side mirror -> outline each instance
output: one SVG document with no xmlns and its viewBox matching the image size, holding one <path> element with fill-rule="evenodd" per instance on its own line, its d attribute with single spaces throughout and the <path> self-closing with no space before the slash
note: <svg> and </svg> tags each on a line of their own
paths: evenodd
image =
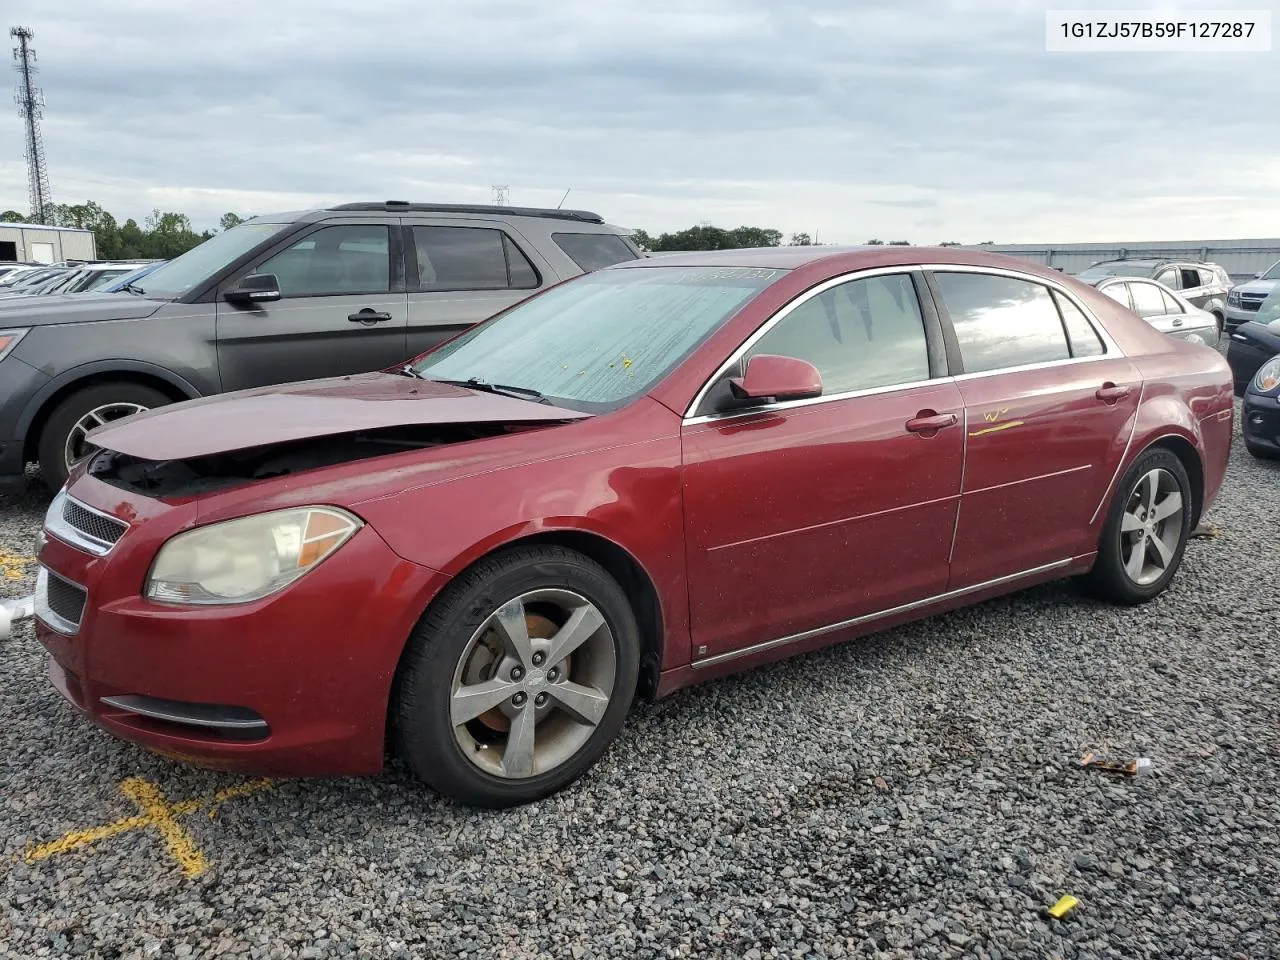
<svg viewBox="0 0 1280 960">
<path fill-rule="evenodd" d="M 1261 279 L 1264 275 L 1266 271 L 1257 271 L 1253 276 L 1254 279 Z"/>
<path fill-rule="evenodd" d="M 731 378 L 729 382 L 732 393 L 737 399 L 772 400 L 780 401 L 812 398 L 821 396 L 823 389 L 821 376 L 818 370 L 812 363 L 801 359 L 762 354 L 751 358 L 748 362 L 743 377 Z"/>
<path fill-rule="evenodd" d="M 277 301 L 282 297 L 277 278 L 274 274 L 250 274 L 222 293 L 226 301 L 234 303 L 255 303 Z"/>
</svg>

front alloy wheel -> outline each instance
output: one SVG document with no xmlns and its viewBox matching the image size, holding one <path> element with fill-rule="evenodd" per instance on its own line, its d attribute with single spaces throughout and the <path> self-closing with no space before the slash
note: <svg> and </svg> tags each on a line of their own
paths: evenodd
<svg viewBox="0 0 1280 960">
<path fill-rule="evenodd" d="M 417 776 L 443 794 L 472 805 L 499 808 L 526 803 L 558 791 L 582 775 L 616 737 L 632 701 L 638 676 L 639 632 L 631 606 L 617 582 L 596 561 L 559 546 L 515 547 L 487 559 L 454 580 L 429 608 L 410 639 L 397 676 L 392 715 L 400 753 Z"/>
<path fill-rule="evenodd" d="M 525 779 L 557 768 L 585 745 L 604 718 L 612 695 L 617 671 L 613 635 L 599 609 L 586 598 L 570 590 L 548 589 L 525 592 L 494 611 L 473 635 L 456 668 L 451 689 L 451 720 L 456 741 L 469 762 L 490 775 L 511 779 Z"/>
</svg>

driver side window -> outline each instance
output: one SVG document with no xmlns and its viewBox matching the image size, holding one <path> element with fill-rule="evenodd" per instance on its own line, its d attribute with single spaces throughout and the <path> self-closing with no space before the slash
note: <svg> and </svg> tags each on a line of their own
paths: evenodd
<svg viewBox="0 0 1280 960">
<path fill-rule="evenodd" d="M 389 231 L 386 225 L 341 225 L 321 228 L 260 264 L 253 270 L 253 274 L 275 274 L 283 298 L 354 294 L 389 293 Z"/>
<path fill-rule="evenodd" d="M 923 321 L 911 276 L 905 273 L 873 277 L 845 282 L 805 301 L 770 329 L 747 353 L 743 362 L 756 355 L 771 354 L 807 360 L 820 370 L 825 396 L 930 379 L 929 360 Z"/>
</svg>

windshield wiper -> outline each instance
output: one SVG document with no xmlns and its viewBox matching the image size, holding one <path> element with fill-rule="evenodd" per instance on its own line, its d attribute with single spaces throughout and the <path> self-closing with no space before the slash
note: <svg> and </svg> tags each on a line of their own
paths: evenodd
<svg viewBox="0 0 1280 960">
<path fill-rule="evenodd" d="M 473 377 L 463 380 L 423 377 L 438 382 L 461 386 L 477 390 L 524 399 L 546 404 L 553 403 L 540 392 L 535 389 L 511 385 L 491 383 L 479 377 Z M 423 376 L 414 372 L 415 376 Z"/>
<path fill-rule="evenodd" d="M 128 282 L 121 288 L 124 290 L 136 295 L 141 295 L 145 296 L 145 290 L 133 282 Z"/>
<path fill-rule="evenodd" d="M 398 371 L 401 375 L 419 379 L 427 379 L 410 364 L 407 364 Z"/>
</svg>

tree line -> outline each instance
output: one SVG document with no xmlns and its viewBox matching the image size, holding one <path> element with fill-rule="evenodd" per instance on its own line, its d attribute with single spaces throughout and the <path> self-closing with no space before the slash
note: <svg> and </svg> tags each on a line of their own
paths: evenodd
<svg viewBox="0 0 1280 960">
<path fill-rule="evenodd" d="M 95 202 L 88 201 L 78 204 L 53 204 L 50 225 L 85 229 L 93 231 L 98 258 L 106 260 L 172 259 L 208 239 L 218 231 L 212 230 L 195 231 L 188 216 L 177 212 L 164 212 L 156 209 L 139 224 L 132 217 L 122 222 Z M 226 230 L 250 218 L 229 212 L 222 216 L 218 229 Z M 29 219 L 17 211 L 7 210 L 0 214 L 0 222 L 29 223 Z"/>
<path fill-rule="evenodd" d="M 781 246 L 784 234 L 776 229 L 744 226 L 728 229 L 703 224 L 678 231 L 662 233 L 655 237 L 642 229 L 633 230 L 631 238 L 641 249 L 652 252 L 696 251 Z M 799 246 L 817 245 L 809 233 L 793 233 L 786 245 Z M 911 242 L 904 240 L 883 241 L 879 239 L 869 239 L 864 245 L 911 246 Z M 961 246 L 957 241 L 943 241 L 938 246 Z M 994 241 L 985 241 L 982 245 L 991 245 Z"/>
</svg>

